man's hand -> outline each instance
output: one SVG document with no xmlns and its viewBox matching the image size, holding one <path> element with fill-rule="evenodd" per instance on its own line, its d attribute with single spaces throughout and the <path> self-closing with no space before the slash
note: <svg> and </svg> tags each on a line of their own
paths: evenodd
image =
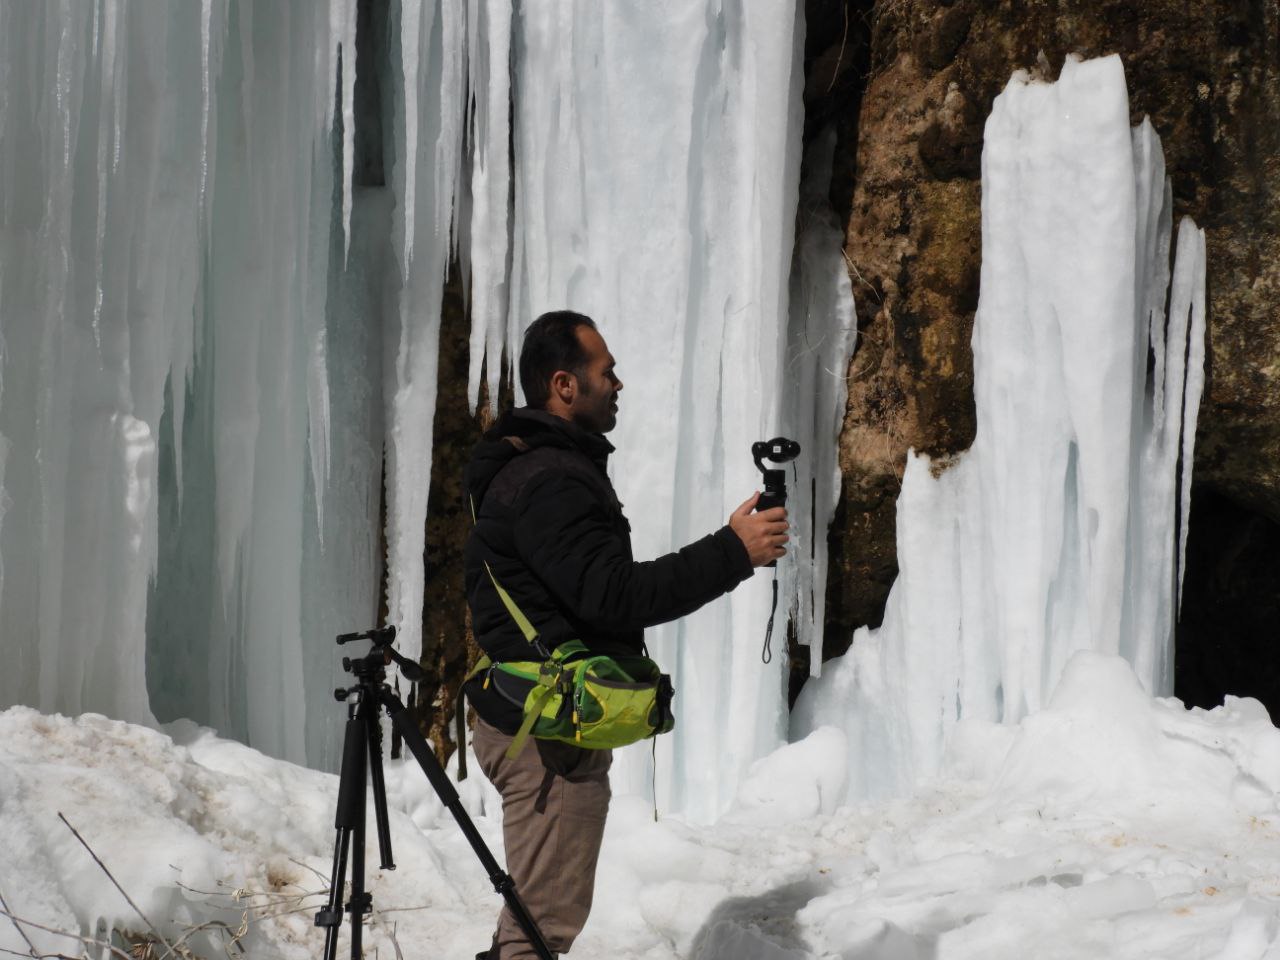
<svg viewBox="0 0 1280 960">
<path fill-rule="evenodd" d="M 752 566 L 759 567 L 785 555 L 785 545 L 789 539 L 788 534 L 787 514 L 784 507 L 774 507 L 759 513 L 752 513 L 761 493 L 756 492 L 736 509 L 729 519 L 729 525 L 742 541 L 747 550 Z"/>
</svg>

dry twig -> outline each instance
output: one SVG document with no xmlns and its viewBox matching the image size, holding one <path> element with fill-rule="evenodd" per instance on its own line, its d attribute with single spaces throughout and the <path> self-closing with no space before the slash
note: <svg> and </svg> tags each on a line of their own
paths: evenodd
<svg viewBox="0 0 1280 960">
<path fill-rule="evenodd" d="M 26 943 L 29 949 L 29 956 L 34 958 L 39 957 L 36 948 L 21 925 L 11 912 L 9 906 L 2 893 L 0 893 L 0 906 L 13 923 L 22 938 Z M 21 954 L 13 954 L 21 957 Z"/>
<path fill-rule="evenodd" d="M 176 955 L 174 949 L 145 915 L 120 884 L 78 831 L 72 826 L 63 813 L 58 812 L 57 816 L 62 821 L 91 856 L 139 917 L 147 926 L 154 937 L 167 948 L 167 952 L 164 956 Z"/>
<path fill-rule="evenodd" d="M 81 935 L 69 933 L 25 918 L 18 917 L 4 909 L 0 913 L 16 924 L 22 924 L 33 929 L 79 942 L 85 946 L 108 950 L 112 956 L 121 960 L 136 960 L 131 955 L 119 949 L 112 943 Z M 83 956 L 79 958 L 74 958 L 64 954 L 28 954 L 43 960 L 83 960 Z M 4 949 L 2 952 L 18 956 L 25 956 Z"/>
<path fill-rule="evenodd" d="M 848 0 L 843 4 L 844 26 L 840 50 L 839 51 L 836 64 L 832 71 L 832 76 L 830 82 L 824 95 L 829 94 L 834 87 L 840 71 L 840 67 L 842 63 L 847 41 L 849 24 Z"/>
</svg>

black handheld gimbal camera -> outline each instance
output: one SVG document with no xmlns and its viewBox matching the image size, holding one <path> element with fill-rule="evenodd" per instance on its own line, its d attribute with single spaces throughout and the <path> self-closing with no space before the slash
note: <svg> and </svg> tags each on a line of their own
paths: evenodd
<svg viewBox="0 0 1280 960">
<path fill-rule="evenodd" d="M 752 453 L 755 464 L 763 476 L 764 488 L 756 503 L 755 511 L 761 511 L 776 507 L 785 507 L 787 498 L 785 470 L 766 467 L 764 461 L 780 464 L 796 460 L 801 451 L 800 444 L 796 441 L 780 436 L 767 441 L 757 441 L 752 446 Z M 775 570 L 772 586 L 772 603 L 761 658 L 766 665 L 771 662 L 772 656 L 770 644 L 777 605 L 778 588 L 776 570 L 778 561 L 774 560 L 765 565 Z"/>
<path fill-rule="evenodd" d="M 766 467 L 763 461 L 767 460 L 773 463 L 780 464 L 793 461 L 799 456 L 801 449 L 798 442 L 784 437 L 777 437 L 771 440 L 755 442 L 752 446 L 752 454 L 756 467 L 763 473 L 764 489 L 756 504 L 756 511 L 762 511 L 774 507 L 785 506 L 787 498 L 785 470 Z M 776 567 L 776 560 L 767 565 Z"/>
</svg>

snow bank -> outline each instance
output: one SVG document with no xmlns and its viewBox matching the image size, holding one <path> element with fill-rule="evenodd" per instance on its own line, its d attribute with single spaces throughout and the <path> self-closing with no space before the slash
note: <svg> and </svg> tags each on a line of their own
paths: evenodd
<svg viewBox="0 0 1280 960">
<path fill-rule="evenodd" d="M 149 929 L 57 815 L 63 813 L 154 927 L 171 942 L 200 924 L 216 924 L 187 941 L 200 956 L 217 956 L 247 919 L 241 947 L 251 957 L 314 957 L 321 941 L 311 923 L 331 870 L 337 778 L 280 761 L 186 723 L 173 725 L 172 736 L 88 713 L 74 720 L 16 707 L 0 714 L 0 840 L 7 852 L 0 874 L 0 890 L 13 914 L 42 925 L 92 938 L 114 929 L 144 935 Z M 377 908 L 368 944 L 386 953 L 402 910 L 422 910 L 420 928 L 450 956 L 486 939 L 486 920 L 466 917 L 466 903 L 485 900 L 488 883 L 479 866 L 466 870 L 462 855 L 472 856 L 461 837 L 446 833 L 440 846 L 415 826 L 406 808 L 422 819 L 411 789 L 400 787 L 399 763 L 387 769 L 396 872 L 369 874 Z M 41 950 L 77 953 L 67 939 L 30 927 L 23 930 Z M 0 925 L 0 949 L 27 951 L 12 923 Z M 370 846 L 371 864 L 376 867 L 377 845 Z"/>
<path fill-rule="evenodd" d="M 1044 710 L 1015 726 L 972 720 L 958 726 L 941 776 L 909 798 L 831 810 L 830 798 L 841 780 L 842 734 L 824 729 L 755 763 L 726 818 L 707 828 L 654 813 L 639 797 L 615 797 L 606 833 L 593 915 L 571 956 L 607 956 L 623 960 L 802 960 L 934 958 L 1096 960 L 1263 958 L 1280 954 L 1280 734 L 1256 701 L 1232 698 L 1216 710 L 1185 709 L 1175 700 L 1150 698 L 1122 658 L 1083 651 L 1072 658 Z M 164 734 L 90 715 L 71 720 L 16 707 L 0 715 L 0 890 L 15 915 L 90 936 L 104 924 L 138 932 L 144 927 L 55 814 L 63 811 L 165 936 L 214 920 L 236 930 L 248 915 L 244 947 L 255 960 L 316 956 L 323 938 L 311 923 L 330 869 L 336 777 L 289 765 L 185 723 Z M 397 871 L 378 874 L 372 835 L 368 852 L 375 908 L 369 948 L 393 955 L 392 934 L 409 955 L 469 956 L 485 946 L 499 904 L 471 851 L 415 766 L 387 762 L 387 781 Z M 501 857 L 496 797 L 481 777 L 465 782 L 464 799 L 493 850 Z M 217 955 L 225 933 L 209 928 L 193 942 L 204 956 Z M 0 949 L 27 952 L 13 925 L 0 925 Z M 66 948 L 68 942 L 26 926 L 40 949 Z"/>
</svg>

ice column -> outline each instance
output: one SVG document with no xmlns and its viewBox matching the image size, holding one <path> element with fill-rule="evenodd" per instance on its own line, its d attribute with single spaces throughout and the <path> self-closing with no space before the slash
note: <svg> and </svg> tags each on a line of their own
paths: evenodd
<svg viewBox="0 0 1280 960">
<path fill-rule="evenodd" d="M 665 0 L 655 4 L 527 4 L 513 25 L 515 170 L 508 335 L 513 338 L 540 311 L 570 307 L 595 317 L 611 347 L 624 382 L 612 475 L 631 516 L 637 557 L 655 557 L 716 529 L 758 484 L 749 445 L 781 432 L 780 374 L 786 349 L 787 287 L 799 170 L 799 25 L 794 5 Z M 678 733 L 658 744 L 660 801 L 706 818 L 725 806 L 741 770 L 783 738 L 785 657 L 763 667 L 758 657 L 770 597 L 765 575 L 676 625 L 649 631 L 650 649 L 678 679 Z M 645 789 L 649 761 L 646 745 L 619 758 L 617 789 Z M 476 323 L 503 324 L 493 311 Z M 495 377 L 496 357 L 489 346 L 489 377 Z"/>
<path fill-rule="evenodd" d="M 472 324 L 468 391 L 473 407 L 478 400 L 482 369 L 491 410 L 496 411 L 503 350 L 511 334 L 508 325 L 508 290 L 510 275 L 512 173 L 509 160 L 511 144 L 511 60 L 512 7 L 509 0 L 468 0 L 468 54 L 470 99 L 473 105 L 469 135 L 471 217 L 467 259 L 470 267 Z"/>
<path fill-rule="evenodd" d="M 325 325 L 330 239 L 345 223 L 333 214 L 335 169 L 349 168 L 350 147 L 332 142 L 338 46 L 352 44 L 356 4 L 219 2 L 165 6 L 111 1 L 5 6 L 0 12 L 0 178 L 0 307 L 4 513 L 0 529 L 0 629 L 12 658 L 0 698 L 70 713 L 96 709 L 116 717 L 193 716 L 278 755 L 301 760 L 306 720 L 299 604 L 305 525 L 322 526 L 318 509 L 328 482 L 328 382 Z M 350 82 L 338 94 L 350 133 Z"/>
<path fill-rule="evenodd" d="M 386 410 L 386 476 L 388 560 L 387 619 L 401 630 L 400 651 L 413 659 L 420 653 L 424 581 L 423 555 L 430 475 L 442 291 L 449 262 L 454 213 L 460 190 L 466 87 L 466 9 L 461 3 L 404 0 L 393 11 L 393 36 L 399 36 L 398 47 L 393 46 L 393 70 L 402 84 L 393 84 L 394 197 L 392 243 L 395 254 L 389 286 L 400 293 L 387 318 L 383 388 Z"/>
<path fill-rule="evenodd" d="M 790 555 L 781 567 L 790 583 L 788 608 L 798 641 L 811 647 L 810 674 L 820 676 L 827 576 L 827 533 L 840 495 L 839 438 L 847 401 L 847 371 L 857 334 L 854 302 L 840 221 L 828 202 L 836 133 L 831 128 L 816 138 L 802 173 L 797 245 L 793 266 L 787 361 L 781 373 L 787 435 L 801 442 L 802 454 L 788 472 L 789 506 L 793 540 Z"/>
<path fill-rule="evenodd" d="M 10 663 L 0 680 L 0 703 L 31 702 L 50 712 L 96 710 L 139 721 L 150 718 L 143 668 L 147 585 L 155 564 L 157 436 L 168 378 L 185 379 L 192 367 L 205 123 L 199 104 L 216 52 L 201 47 L 208 13 L 193 5 L 175 12 L 171 22 L 124 3 L 6 5 L 0 12 L 0 328 L 3 339 L 0 416 L 4 455 L 0 629 Z"/>
<path fill-rule="evenodd" d="M 1167 695 L 1178 565 L 1179 483 L 1185 494 L 1202 372 L 1186 366 L 1188 348 L 1197 365 L 1202 357 L 1204 236 L 1189 220 L 1182 223 L 1168 311 L 1170 202 L 1158 139 L 1148 122 L 1131 131 L 1123 71 L 1118 57 L 1080 63 L 1069 59 L 1056 84 L 1037 83 L 1017 73 L 996 101 L 986 127 L 983 160 L 983 263 L 974 341 L 977 436 L 971 449 L 950 464 L 909 456 L 898 508 L 899 573 L 880 629 L 859 631 L 848 654 L 805 689 L 792 722 L 796 735 L 833 722 L 849 733 L 852 797 L 871 797 L 900 792 L 937 769 L 948 733 L 962 717 L 1014 723 L 1043 704 L 1072 651 L 1091 648 L 1124 655 L 1149 691 Z"/>
</svg>

